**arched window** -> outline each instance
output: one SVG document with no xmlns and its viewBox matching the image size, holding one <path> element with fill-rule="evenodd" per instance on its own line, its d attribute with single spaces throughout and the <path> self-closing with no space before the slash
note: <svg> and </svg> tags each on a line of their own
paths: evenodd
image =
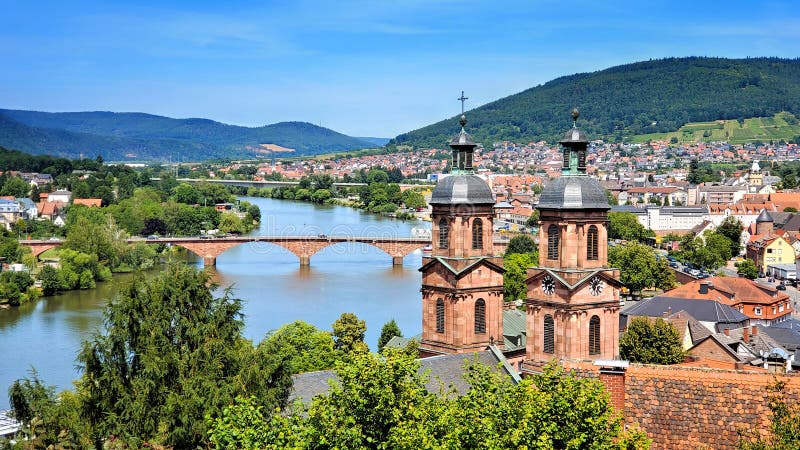
<svg viewBox="0 0 800 450">
<path fill-rule="evenodd" d="M 443 218 L 439 222 L 439 248 L 446 249 L 448 248 L 449 232 L 449 225 L 447 219 Z"/>
<path fill-rule="evenodd" d="M 436 303 L 436 333 L 444 333 L 445 329 L 445 313 L 444 302 L 442 299 L 438 299 Z"/>
<path fill-rule="evenodd" d="M 595 225 L 591 225 L 588 229 L 587 236 L 587 260 L 599 260 L 598 247 L 598 230 Z"/>
<path fill-rule="evenodd" d="M 557 225 L 551 224 L 548 228 L 547 235 L 548 242 L 547 255 L 547 259 L 553 260 L 557 260 L 559 256 L 559 230 Z"/>
<path fill-rule="evenodd" d="M 482 299 L 478 299 L 475 304 L 475 321 L 474 330 L 476 334 L 482 333 L 486 333 L 486 320 L 485 316 L 486 310 L 485 301 Z"/>
<path fill-rule="evenodd" d="M 483 249 L 483 242 L 482 219 L 474 219 L 472 227 L 472 249 Z"/>
<path fill-rule="evenodd" d="M 598 316 L 594 315 L 590 320 L 589 327 L 589 355 L 595 355 L 600 354 L 600 320 Z"/>
<path fill-rule="evenodd" d="M 554 353 L 554 321 L 552 315 L 545 315 L 544 322 L 543 345 L 543 349 L 544 353 Z"/>
</svg>

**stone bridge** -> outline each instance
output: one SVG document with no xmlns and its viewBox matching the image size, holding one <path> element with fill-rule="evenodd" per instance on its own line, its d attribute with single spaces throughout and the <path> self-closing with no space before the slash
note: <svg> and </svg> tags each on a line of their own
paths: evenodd
<svg viewBox="0 0 800 450">
<path fill-rule="evenodd" d="M 141 242 L 150 244 L 167 243 L 180 246 L 192 252 L 203 259 L 205 266 L 212 266 L 216 264 L 216 258 L 221 254 L 231 248 L 246 243 L 267 243 L 277 245 L 287 249 L 299 258 L 300 264 L 306 266 L 310 265 L 310 258 L 319 251 L 329 246 L 342 243 L 361 243 L 371 245 L 384 251 L 391 257 L 394 265 L 402 265 L 403 257 L 417 249 L 430 245 L 431 240 L 420 238 L 396 238 L 374 237 L 330 236 L 321 235 L 317 236 L 244 236 L 207 238 L 201 237 L 175 237 L 154 239 L 132 238 L 128 239 L 129 243 Z M 59 246 L 63 242 L 56 240 L 20 240 L 19 243 L 32 249 L 33 255 L 37 256 L 49 249 Z"/>
</svg>

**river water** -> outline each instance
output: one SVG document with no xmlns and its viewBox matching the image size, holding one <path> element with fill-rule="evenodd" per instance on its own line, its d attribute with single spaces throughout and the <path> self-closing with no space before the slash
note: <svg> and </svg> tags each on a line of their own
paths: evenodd
<svg viewBox="0 0 800 450">
<path fill-rule="evenodd" d="M 382 251 L 366 244 L 338 244 L 327 248 L 312 256 L 310 267 L 301 268 L 297 257 L 283 248 L 270 244 L 241 244 L 218 257 L 215 277 L 222 287 L 232 287 L 234 296 L 242 299 L 245 318 L 245 337 L 258 343 L 268 331 L 295 320 L 303 320 L 328 331 L 342 312 L 353 312 L 367 323 L 366 342 L 375 350 L 382 325 L 394 317 L 406 337 L 421 332 L 420 274 L 421 250 L 406 257 L 402 267 L 393 267 L 391 257 Z M 56 386 L 58 390 L 71 389 L 73 380 L 79 377 L 75 359 L 81 343 L 102 327 L 102 307 L 132 275 L 120 274 L 111 282 L 98 284 L 97 290 L 72 291 L 17 308 L 0 311 L 0 410 L 8 407 L 7 388 L 14 380 L 28 375 L 31 368 L 35 368 L 45 383 Z M 261 226 L 252 234 L 267 235 L 337 235 L 384 237 L 411 237 L 412 228 L 429 228 L 429 223 L 389 219 L 345 207 L 316 205 L 280 200 L 240 197 L 259 206 L 262 214 Z M 190 255 L 189 262 L 200 267 L 203 263 Z"/>
</svg>

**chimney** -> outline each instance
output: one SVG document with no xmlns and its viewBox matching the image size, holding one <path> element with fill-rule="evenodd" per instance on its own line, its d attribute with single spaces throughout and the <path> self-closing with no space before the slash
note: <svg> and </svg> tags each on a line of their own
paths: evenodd
<svg viewBox="0 0 800 450">
<path fill-rule="evenodd" d="M 758 334 L 758 329 L 756 325 L 753 325 L 751 328 L 751 336 L 757 336 Z"/>
<path fill-rule="evenodd" d="M 749 343 L 750 341 L 750 329 L 749 327 L 745 327 L 744 329 L 743 327 L 743 338 L 742 338 L 745 343 Z"/>
<path fill-rule="evenodd" d="M 727 336 L 730 336 L 730 330 L 729 328 L 725 328 L 724 330 L 724 334 Z"/>
<path fill-rule="evenodd" d="M 595 360 L 594 365 L 600 367 L 599 374 L 599 379 L 605 386 L 607 391 L 610 395 L 612 405 L 617 412 L 624 412 L 625 408 L 625 390 L 626 372 L 629 364 L 628 361 L 610 360 Z"/>
<path fill-rule="evenodd" d="M 699 283 L 699 293 L 702 294 L 707 294 L 708 292 L 708 283 L 704 281 Z"/>
</svg>

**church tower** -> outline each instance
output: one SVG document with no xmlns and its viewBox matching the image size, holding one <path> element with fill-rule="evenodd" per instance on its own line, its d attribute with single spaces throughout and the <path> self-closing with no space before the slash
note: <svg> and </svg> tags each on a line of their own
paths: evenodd
<svg viewBox="0 0 800 450">
<path fill-rule="evenodd" d="M 567 131 L 559 143 L 563 147 L 562 175 L 548 184 L 542 192 L 537 208 L 540 214 L 539 247 L 539 265 L 528 270 L 526 307 L 527 325 L 526 357 L 524 367 L 530 370 L 551 359 L 576 360 L 615 359 L 618 355 L 620 292 L 619 271 L 608 267 L 607 255 L 608 245 L 607 233 L 609 204 L 604 190 L 596 179 L 586 175 L 586 161 L 588 141 L 584 132 L 577 128 L 578 110 L 573 110 L 573 128 Z"/>
<path fill-rule="evenodd" d="M 491 344 L 503 347 L 503 276 L 502 257 L 495 257 L 492 238 L 494 197 L 487 183 L 473 173 L 473 156 L 476 145 L 465 129 L 466 123 L 462 102 L 461 132 L 451 139 L 452 157 L 451 175 L 439 181 L 432 194 L 432 233 L 433 247 L 431 256 L 423 259 L 422 274 L 422 336 L 419 355 L 423 357 L 449 353 L 463 353 L 481 351 Z"/>
</svg>

